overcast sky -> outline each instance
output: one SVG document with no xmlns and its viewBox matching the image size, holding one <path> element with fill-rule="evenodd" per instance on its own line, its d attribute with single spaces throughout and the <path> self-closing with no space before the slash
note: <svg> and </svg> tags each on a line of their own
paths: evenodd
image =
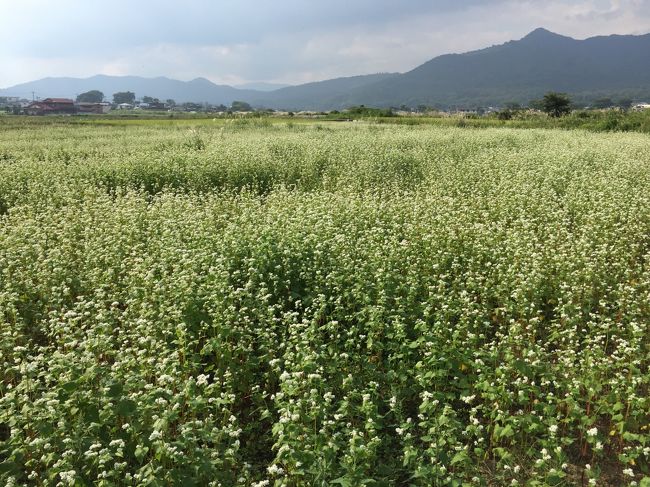
<svg viewBox="0 0 650 487">
<path fill-rule="evenodd" d="M 161 76 L 185 80 L 203 76 L 217 83 L 234 84 L 263 81 L 293 84 L 342 76 L 380 72 L 406 71 L 439 54 L 466 51 L 520 38 L 535 28 L 540 27 L 577 38 L 608 34 L 644 34 L 650 32 L 650 0 L 283 0 L 0 0 L 0 88 L 49 76 L 89 77 L 95 74 Z"/>
</svg>

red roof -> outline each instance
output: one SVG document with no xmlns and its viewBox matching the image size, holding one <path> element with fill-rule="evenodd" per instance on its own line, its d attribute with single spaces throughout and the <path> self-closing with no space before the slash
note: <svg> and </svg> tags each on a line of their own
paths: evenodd
<svg viewBox="0 0 650 487">
<path fill-rule="evenodd" d="M 73 100 L 64 98 L 47 98 L 42 101 L 45 103 L 54 103 L 73 104 Z"/>
<path fill-rule="evenodd" d="M 44 102 L 38 101 L 37 102 L 33 102 L 28 105 L 26 109 L 38 109 L 42 111 L 52 111 L 55 109 Z"/>
</svg>

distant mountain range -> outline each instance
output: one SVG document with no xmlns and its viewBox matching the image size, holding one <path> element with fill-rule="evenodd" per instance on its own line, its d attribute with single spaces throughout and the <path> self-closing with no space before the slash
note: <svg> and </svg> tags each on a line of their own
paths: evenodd
<svg viewBox="0 0 650 487">
<path fill-rule="evenodd" d="M 291 86 L 293 86 L 288 84 L 273 83 L 263 82 L 250 82 L 236 85 L 232 85 L 236 88 L 241 89 L 245 89 L 261 91 L 265 92 L 272 91 Z"/>
<path fill-rule="evenodd" d="M 259 96 L 261 92 L 253 90 L 238 89 L 227 85 L 217 85 L 204 78 L 199 78 L 189 81 L 180 81 L 164 77 L 148 78 L 133 76 L 116 76 L 98 75 L 87 78 L 46 78 L 14 86 L 0 91 L 0 96 L 21 96 L 31 99 L 33 91 L 40 98 L 51 97 L 62 97 L 75 98 L 78 94 L 91 90 L 98 90 L 104 93 L 109 100 L 114 92 L 133 91 L 140 98 L 147 95 L 164 100 L 173 99 L 179 102 L 208 102 L 217 104 L 222 103 L 229 104 L 235 100 L 243 100 Z"/>
<path fill-rule="evenodd" d="M 551 90 L 568 92 L 576 101 L 586 103 L 599 97 L 628 98 L 635 100 L 650 100 L 650 35 L 617 35 L 593 37 L 585 40 L 577 40 L 540 28 L 519 40 L 466 53 L 439 56 L 405 73 L 386 73 L 340 78 L 293 86 L 280 87 L 270 84 L 249 84 L 238 88 L 216 84 L 202 77 L 186 82 L 163 77 L 153 78 L 99 75 L 88 78 L 46 78 L 0 90 L 0 96 L 20 96 L 31 98 L 32 91 L 41 97 L 71 97 L 96 88 L 109 96 L 118 91 L 134 91 L 139 98 L 146 95 L 166 100 L 170 98 L 180 102 L 190 101 L 229 105 L 236 100 L 246 101 L 257 107 L 293 110 L 317 110 L 338 109 L 361 104 L 378 107 L 427 105 L 440 108 L 455 107 L 498 106 L 508 102 L 525 104 Z"/>
</svg>

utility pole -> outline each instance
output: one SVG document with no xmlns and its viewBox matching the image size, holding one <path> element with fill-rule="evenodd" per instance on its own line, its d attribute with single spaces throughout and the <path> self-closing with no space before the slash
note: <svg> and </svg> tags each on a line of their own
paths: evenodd
<svg viewBox="0 0 650 487">
<path fill-rule="evenodd" d="M 35 91 L 30 92 L 32 93 L 32 101 L 35 101 Z"/>
</svg>

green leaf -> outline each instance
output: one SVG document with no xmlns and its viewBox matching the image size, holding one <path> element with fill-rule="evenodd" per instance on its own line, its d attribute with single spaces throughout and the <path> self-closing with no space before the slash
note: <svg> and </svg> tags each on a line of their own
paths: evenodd
<svg viewBox="0 0 650 487">
<path fill-rule="evenodd" d="M 85 404 L 83 411 L 85 421 L 92 423 L 99 423 L 99 411 L 96 405 L 92 404 Z"/>
<path fill-rule="evenodd" d="M 123 392 L 123 385 L 120 383 L 115 383 L 111 385 L 110 384 L 109 389 L 107 395 L 112 398 L 116 398 L 121 396 Z"/>
<path fill-rule="evenodd" d="M 0 463 L 0 473 L 4 473 L 17 472 L 18 470 L 18 466 L 13 462 L 7 461 L 5 461 Z"/>
<path fill-rule="evenodd" d="M 134 453 L 136 457 L 140 462 L 148 452 L 149 448 L 145 446 L 137 446 Z"/>
<path fill-rule="evenodd" d="M 133 400 L 127 399 L 122 399 L 117 405 L 117 410 L 116 408 L 118 414 L 124 416 L 129 416 L 133 414 L 137 411 L 137 404 Z"/>
<path fill-rule="evenodd" d="M 60 385 L 60 388 L 67 392 L 72 392 L 78 389 L 78 383 L 75 381 L 71 381 Z"/>
<path fill-rule="evenodd" d="M 462 451 L 455 454 L 450 463 L 452 466 L 461 463 L 465 462 L 468 458 L 466 452 Z"/>
<path fill-rule="evenodd" d="M 506 438 L 514 436 L 514 431 L 511 425 L 510 426 L 509 424 L 504 427 L 500 429 L 499 433 L 497 434 L 498 438 Z M 496 430 L 495 428 L 495 432 L 496 434 Z"/>
<path fill-rule="evenodd" d="M 551 485 L 554 485 L 559 483 L 563 480 L 561 479 L 567 475 L 562 472 L 556 471 L 556 472 L 547 476 L 547 483 Z"/>
<path fill-rule="evenodd" d="M 333 484 L 338 484 L 342 486 L 343 487 L 350 487 L 352 486 L 352 482 L 348 479 L 345 477 L 340 477 L 330 482 Z"/>
</svg>

